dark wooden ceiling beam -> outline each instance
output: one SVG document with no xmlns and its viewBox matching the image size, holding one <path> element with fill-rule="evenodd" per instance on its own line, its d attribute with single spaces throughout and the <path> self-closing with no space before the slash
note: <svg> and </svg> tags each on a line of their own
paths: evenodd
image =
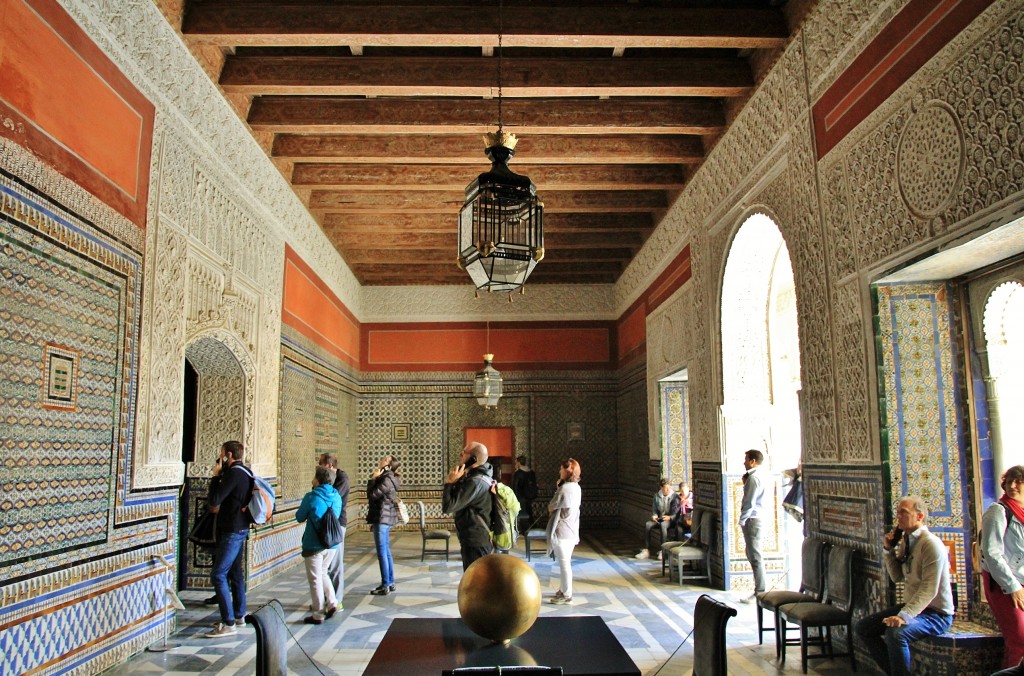
<svg viewBox="0 0 1024 676">
<path fill-rule="evenodd" d="M 439 134 L 426 136 L 419 134 L 296 134 L 286 133 L 274 137 L 272 156 L 276 159 L 308 163 L 322 162 L 327 163 L 464 164 L 487 166 L 483 143 L 479 134 Z M 587 136 L 557 134 L 520 137 L 516 150 L 518 160 L 512 162 L 515 170 L 518 161 L 534 163 L 585 164 L 617 163 L 640 164 L 700 164 L 705 157 L 702 138 L 695 135 L 642 135 L 620 134 L 601 136 Z"/>
<path fill-rule="evenodd" d="M 457 214 L 410 213 L 388 214 L 373 213 L 353 214 L 330 213 L 325 215 L 321 223 L 328 236 L 336 232 L 358 232 L 371 235 L 378 233 L 392 233 L 396 235 L 413 232 L 428 233 L 448 233 L 457 231 Z M 617 231 L 633 231 L 647 234 L 654 229 L 654 220 L 650 212 L 642 212 L 633 214 L 611 213 L 545 213 L 545 233 L 567 233 Z"/>
<path fill-rule="evenodd" d="M 356 265 L 382 263 L 392 264 L 405 263 L 447 265 L 454 265 L 455 257 L 454 250 L 444 249 L 451 255 L 427 256 L 428 251 L 402 248 L 396 249 L 349 248 L 345 252 L 344 258 L 349 265 Z M 561 249 L 547 251 L 543 260 L 546 263 L 569 262 L 604 262 L 627 263 L 635 252 L 629 248 L 591 247 L 593 248 Z"/>
<path fill-rule="evenodd" d="M 332 232 L 329 238 L 343 254 L 351 250 L 379 250 L 383 249 L 427 251 L 432 250 L 451 252 L 452 260 L 458 247 L 457 233 L 408 233 L 398 237 L 393 237 L 388 233 Z M 642 244 L 645 237 L 635 232 L 606 232 L 604 233 L 555 233 L 545 234 L 545 248 L 550 249 L 578 249 L 627 248 L 636 251 Z"/>
<path fill-rule="evenodd" d="M 333 191 L 312 190 L 310 194 L 308 206 L 314 213 L 433 213 L 456 214 L 464 202 L 464 195 L 458 193 L 436 192 L 408 192 L 404 193 Z M 551 191 L 543 194 L 545 213 L 568 212 L 617 212 L 660 211 L 668 208 L 668 199 L 664 191 L 610 191 Z"/>
<path fill-rule="evenodd" d="M 430 46 L 497 46 L 498 7 L 473 4 L 377 5 L 373 3 L 331 2 L 284 3 L 277 2 L 190 2 L 181 29 L 190 43 L 229 46 L 329 46 L 333 45 Z M 546 2 L 527 6 L 507 6 L 502 11 L 503 46 L 714 48 L 768 48 L 782 46 L 789 33 L 781 10 L 765 8 L 698 8 L 620 4 L 582 8 Z"/>
<path fill-rule="evenodd" d="M 334 190 L 439 191 L 464 189 L 486 166 L 477 171 L 464 165 L 300 164 L 293 167 L 292 182 L 295 186 Z M 543 165 L 526 164 L 513 167 L 516 173 L 530 177 L 541 190 L 634 190 L 680 189 L 684 182 L 684 174 L 680 165 Z"/>
<path fill-rule="evenodd" d="M 483 134 L 494 130 L 497 120 L 497 101 L 468 98 L 390 98 L 376 99 L 321 97 L 260 96 L 254 99 L 249 111 L 248 123 L 256 131 L 307 133 L 378 133 Z M 674 97 L 661 99 L 511 99 L 503 102 L 503 120 L 507 130 L 518 135 L 545 134 L 681 134 L 716 135 L 724 130 L 726 121 L 721 103 L 715 100 Z"/>
<path fill-rule="evenodd" d="M 498 95 L 494 62 L 483 58 L 259 56 L 228 56 L 218 81 L 225 92 L 259 95 L 410 96 L 468 96 L 489 97 Z M 507 98 L 611 96 L 632 97 L 740 97 L 748 95 L 754 83 L 749 66 L 743 61 L 732 58 L 553 58 L 504 59 L 502 95 Z"/>
</svg>

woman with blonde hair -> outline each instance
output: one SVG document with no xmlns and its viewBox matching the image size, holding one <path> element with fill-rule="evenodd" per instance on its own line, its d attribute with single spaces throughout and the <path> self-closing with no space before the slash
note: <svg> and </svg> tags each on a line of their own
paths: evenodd
<svg viewBox="0 0 1024 676">
<path fill-rule="evenodd" d="M 559 566 L 560 587 L 551 600 L 552 604 L 571 604 L 573 594 L 571 561 L 573 550 L 579 542 L 579 524 L 581 500 L 581 490 L 578 483 L 581 473 L 580 464 L 571 457 L 561 464 L 557 490 L 548 505 L 549 518 L 547 528 L 547 553 L 554 557 Z"/>
</svg>

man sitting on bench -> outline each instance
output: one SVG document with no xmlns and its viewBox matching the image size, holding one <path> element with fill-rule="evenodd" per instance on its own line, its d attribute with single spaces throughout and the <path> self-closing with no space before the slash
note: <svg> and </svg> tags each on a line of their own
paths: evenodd
<svg viewBox="0 0 1024 676">
<path fill-rule="evenodd" d="M 652 518 L 646 523 L 645 538 L 645 548 L 636 555 L 636 559 L 646 559 L 650 557 L 651 543 L 651 533 L 653 528 L 660 527 L 662 544 L 668 540 L 668 530 L 681 512 L 681 500 L 679 495 L 673 491 L 672 486 L 667 478 L 661 478 L 658 492 L 654 496 L 652 503 Z M 661 559 L 661 552 L 660 547 L 657 551 L 657 557 Z"/>
</svg>

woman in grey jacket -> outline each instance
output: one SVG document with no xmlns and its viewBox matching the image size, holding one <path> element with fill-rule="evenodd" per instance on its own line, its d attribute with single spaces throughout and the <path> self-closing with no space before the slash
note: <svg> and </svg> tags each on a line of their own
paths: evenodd
<svg viewBox="0 0 1024 676">
<path fill-rule="evenodd" d="M 984 513 L 982 525 L 982 564 L 984 589 L 994 617 L 1004 637 L 1005 644 L 1003 666 L 1010 667 L 1020 664 L 1024 658 L 1024 465 L 1018 465 L 1008 469 L 1002 477 L 1001 484 L 1004 494 L 998 502 L 991 505 Z"/>
<path fill-rule="evenodd" d="M 398 521 L 398 511 L 397 504 L 400 481 L 397 471 L 400 462 L 393 456 L 387 455 L 382 458 L 367 484 L 368 513 L 366 522 L 371 525 L 381 574 L 381 584 L 370 592 L 373 595 L 385 596 L 395 591 L 394 568 L 389 539 L 390 529 Z"/>
</svg>

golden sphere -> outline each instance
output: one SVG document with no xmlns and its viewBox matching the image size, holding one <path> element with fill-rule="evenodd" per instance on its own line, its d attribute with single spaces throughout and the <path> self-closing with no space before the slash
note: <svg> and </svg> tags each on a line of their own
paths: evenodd
<svg viewBox="0 0 1024 676">
<path fill-rule="evenodd" d="M 526 632 L 534 623 L 539 613 L 541 602 L 541 586 L 536 573 L 525 561 L 509 554 L 491 554 L 474 561 L 464 573 L 458 588 L 458 607 L 463 621 L 474 633 L 497 643 L 504 643 Z"/>
</svg>

